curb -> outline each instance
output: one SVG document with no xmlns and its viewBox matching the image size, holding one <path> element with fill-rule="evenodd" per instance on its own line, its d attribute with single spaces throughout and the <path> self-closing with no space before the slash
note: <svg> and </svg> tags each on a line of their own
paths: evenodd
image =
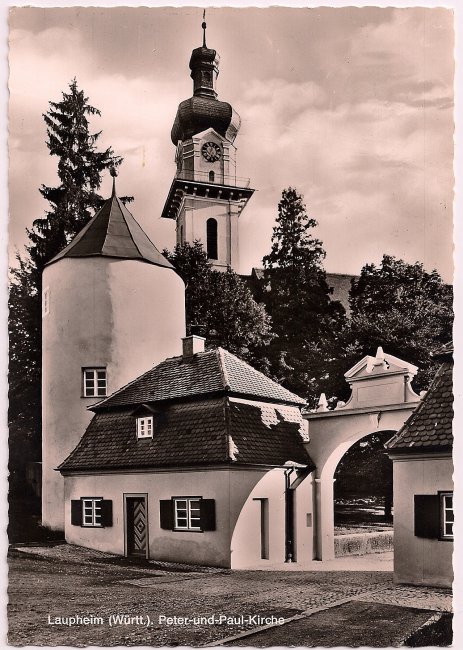
<svg viewBox="0 0 463 650">
<path fill-rule="evenodd" d="M 311 615 L 351 602 L 353 597 L 349 596 L 318 607 L 315 607 L 305 610 L 299 614 L 294 615 L 284 620 L 281 624 L 277 623 L 273 623 L 266 625 L 256 627 L 252 629 L 243 631 L 239 633 L 198 647 L 204 648 L 221 646 L 253 635 L 265 630 L 271 629 L 276 627 L 280 627 L 288 623 L 298 620 L 310 617 Z M 356 598 L 366 596 L 372 592 L 378 590 L 369 589 L 369 590 L 355 595 Z"/>
<path fill-rule="evenodd" d="M 428 620 L 424 622 L 421 626 L 406 636 L 400 644 L 400 647 L 404 646 L 410 638 L 411 638 L 416 634 L 423 630 L 434 623 L 436 623 L 443 617 L 446 612 L 436 612 L 430 616 Z"/>
</svg>

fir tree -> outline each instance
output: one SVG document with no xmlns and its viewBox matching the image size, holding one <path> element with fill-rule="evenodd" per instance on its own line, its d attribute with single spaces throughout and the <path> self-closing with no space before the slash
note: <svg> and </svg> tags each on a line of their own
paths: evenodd
<svg viewBox="0 0 463 650">
<path fill-rule="evenodd" d="M 313 401 L 322 392 L 332 395 L 339 370 L 339 334 L 344 324 L 344 309 L 340 303 L 331 300 L 325 272 L 322 265 L 325 254 L 321 241 L 312 235 L 312 231 L 317 225 L 315 219 L 309 217 L 301 195 L 294 188 L 284 189 L 278 207 L 278 215 L 272 237 L 272 247 L 270 253 L 264 257 L 266 292 L 264 293 L 267 310 L 272 319 L 273 327 L 276 337 L 270 347 L 271 368 L 275 378 L 291 390 Z"/>
<path fill-rule="evenodd" d="M 101 111 L 90 105 L 83 91 L 79 90 L 75 79 L 69 84 L 69 92 L 63 92 L 61 102 L 49 102 L 49 110 L 43 115 L 47 128 L 47 145 L 50 155 L 58 157 L 57 173 L 59 184 L 54 187 L 42 185 L 39 191 L 50 205 L 45 217 L 34 220 L 32 228 L 27 230 L 29 242 L 26 246 L 26 255 L 17 254 L 17 266 L 10 270 L 11 279 L 9 301 L 10 316 L 9 323 L 10 362 L 9 375 L 10 420 L 21 421 L 29 428 L 28 435 L 35 440 L 35 460 L 40 457 L 41 332 L 41 280 L 43 268 L 59 251 L 63 249 L 90 219 L 104 201 L 98 193 L 104 171 L 121 163 L 123 159 L 115 156 L 111 147 L 99 152 L 97 145 L 101 132 L 91 133 L 89 118 L 99 116 Z"/>
</svg>

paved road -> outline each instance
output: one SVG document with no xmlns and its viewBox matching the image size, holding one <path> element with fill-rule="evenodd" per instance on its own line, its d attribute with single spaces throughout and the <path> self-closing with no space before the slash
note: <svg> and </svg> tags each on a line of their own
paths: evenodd
<svg viewBox="0 0 463 650">
<path fill-rule="evenodd" d="M 53 548 L 32 548 L 12 551 L 10 560 L 9 615 L 9 642 L 13 645 L 182 645 L 199 646 L 219 643 L 236 634 L 248 631 L 256 632 L 260 625 L 252 616 L 290 618 L 308 612 L 314 617 L 322 613 L 331 620 L 333 639 L 341 638 L 347 615 L 356 620 L 358 638 L 370 639 L 375 622 L 369 618 L 373 611 L 388 618 L 391 605 L 403 613 L 396 621 L 398 628 L 416 629 L 436 611 L 451 611 L 451 596 L 447 590 L 398 588 L 393 585 L 391 573 L 374 571 L 344 572 L 281 572 L 263 571 L 222 572 L 215 570 L 191 572 L 188 568 L 163 564 L 131 565 L 120 558 L 75 547 L 62 546 Z M 265 634 L 264 646 L 275 645 L 276 634 L 286 634 L 296 624 L 292 622 Z M 69 617 L 93 617 L 96 623 L 68 625 Z M 185 617 L 191 621 L 171 624 L 161 617 Z M 346 604 L 365 612 L 362 616 L 350 615 Z M 393 620 L 391 616 L 391 624 L 384 632 L 391 642 L 397 638 L 392 634 Z M 128 619 L 114 621 L 111 616 L 128 614 Z M 216 618 L 221 615 L 233 620 L 220 621 Z M 369 614 L 364 608 L 366 602 L 370 607 Z"/>
<path fill-rule="evenodd" d="M 308 617 L 304 617 L 282 626 L 235 640 L 227 645 L 236 646 L 268 647 L 272 645 L 279 646 L 288 646 L 329 647 L 337 646 L 356 647 L 360 646 L 377 647 L 401 646 L 408 637 L 419 627 L 427 622 L 430 617 L 429 612 L 405 607 L 358 601 L 352 601 L 333 608 L 323 610 Z M 336 625 L 332 626 L 335 619 Z"/>
</svg>

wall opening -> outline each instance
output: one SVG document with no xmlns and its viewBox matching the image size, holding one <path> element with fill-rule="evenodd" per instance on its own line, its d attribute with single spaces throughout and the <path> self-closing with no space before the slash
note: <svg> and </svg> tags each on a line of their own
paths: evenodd
<svg viewBox="0 0 463 650">
<path fill-rule="evenodd" d="M 334 474 L 334 517 L 335 535 L 355 534 L 365 532 L 392 530 L 393 512 L 392 508 L 393 500 L 392 463 L 384 450 L 384 443 L 392 437 L 395 431 L 384 431 L 366 436 L 350 447 L 339 462 Z"/>
<path fill-rule="evenodd" d="M 255 501 L 259 502 L 260 506 L 260 555 L 261 559 L 269 560 L 269 502 L 268 498 L 256 498 Z"/>
<path fill-rule="evenodd" d="M 207 237 L 207 256 L 209 259 L 216 260 L 218 259 L 218 229 L 217 220 L 213 218 L 209 218 L 206 223 Z"/>
<path fill-rule="evenodd" d="M 215 182 L 215 175 L 214 171 L 209 171 L 209 182 Z"/>
</svg>

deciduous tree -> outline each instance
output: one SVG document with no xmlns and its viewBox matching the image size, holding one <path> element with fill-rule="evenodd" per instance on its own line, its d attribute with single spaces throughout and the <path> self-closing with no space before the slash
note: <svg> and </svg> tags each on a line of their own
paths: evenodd
<svg viewBox="0 0 463 650">
<path fill-rule="evenodd" d="M 428 388 L 437 368 L 430 355 L 434 349 L 449 341 L 452 337 L 453 312 L 452 305 L 453 294 L 451 286 L 445 284 L 437 271 L 425 272 L 422 262 L 408 263 L 389 255 L 384 255 L 380 265 L 368 264 L 364 266 L 358 279 L 353 281 L 349 299 L 351 310 L 349 326 L 345 332 L 345 342 L 351 345 L 352 354 L 358 358 L 365 354 L 374 354 L 379 344 L 387 352 L 419 366 L 419 372 L 413 384 L 417 390 Z"/>
<path fill-rule="evenodd" d="M 261 370 L 267 370 L 266 348 L 272 336 L 271 331 L 270 320 L 263 305 L 256 302 L 244 281 L 231 269 L 224 272 L 213 270 L 200 241 L 195 241 L 193 245 L 187 243 L 176 246 L 172 252 L 164 249 L 163 254 L 169 259 L 185 282 L 186 288 L 186 315 L 188 332 L 200 333 L 206 337 L 208 348 L 222 346 Z"/>
</svg>

